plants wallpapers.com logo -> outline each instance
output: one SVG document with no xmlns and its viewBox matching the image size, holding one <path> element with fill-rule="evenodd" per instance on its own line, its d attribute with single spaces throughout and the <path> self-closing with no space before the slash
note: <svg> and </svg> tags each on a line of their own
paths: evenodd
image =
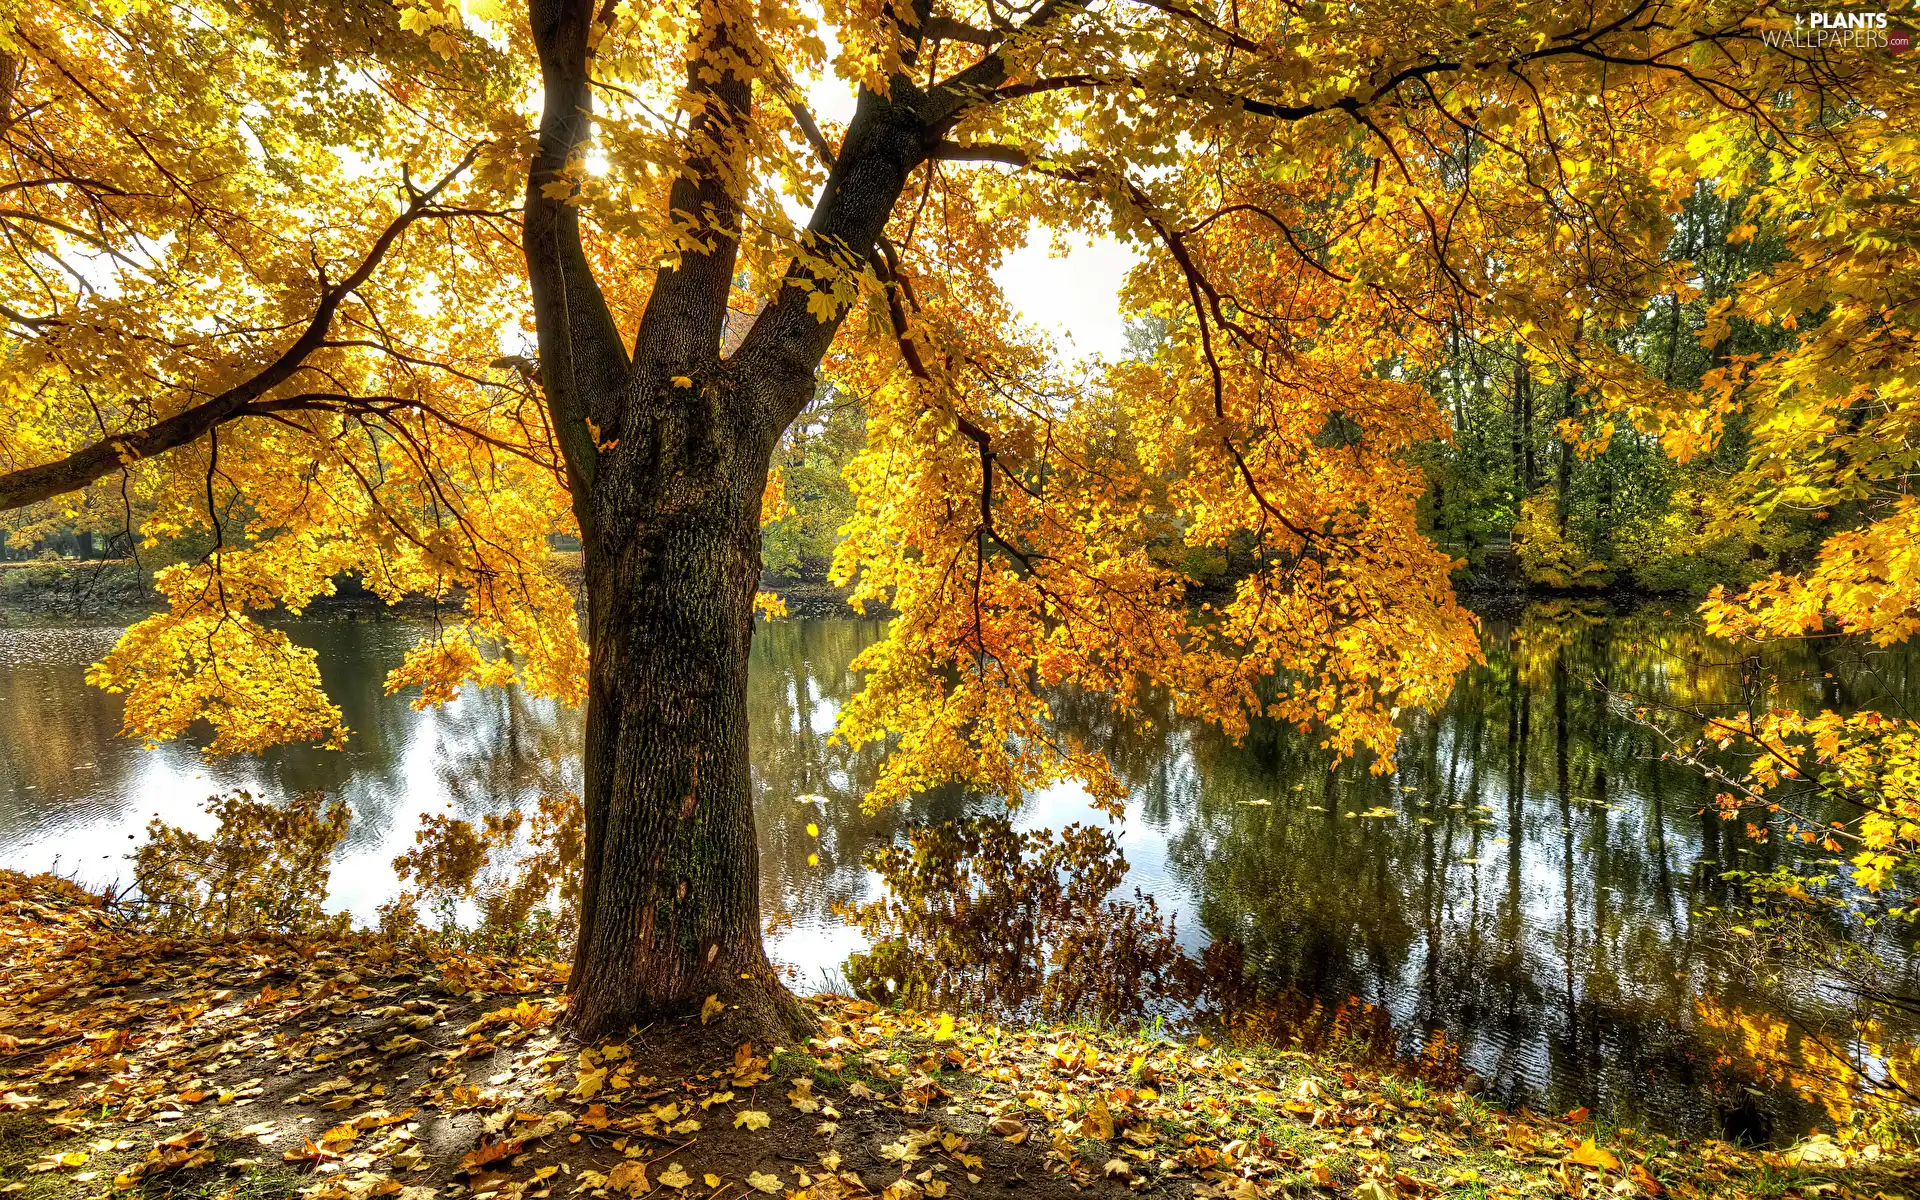
<svg viewBox="0 0 1920 1200">
<path fill-rule="evenodd" d="M 1905 28 L 1891 25 L 1887 12 L 1869 12 L 1815 11 L 1795 13 L 1792 29 L 1766 29 L 1761 31 L 1762 40 L 1768 46 L 1781 49 L 1878 50 L 1901 55 L 1912 48 L 1913 33 Z"/>
</svg>

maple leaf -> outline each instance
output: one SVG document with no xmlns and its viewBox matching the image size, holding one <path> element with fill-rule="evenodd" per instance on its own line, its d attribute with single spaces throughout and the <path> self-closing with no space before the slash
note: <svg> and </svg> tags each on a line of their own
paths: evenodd
<svg viewBox="0 0 1920 1200">
<path fill-rule="evenodd" d="M 492 1163 L 515 1156 L 525 1149 L 526 1139 L 515 1138 L 502 1140 L 476 1148 L 461 1159 L 456 1169 L 462 1173 L 473 1173 Z"/>
<path fill-rule="evenodd" d="M 669 1167 L 659 1175 L 658 1182 L 677 1190 L 686 1188 L 693 1180 L 677 1162 L 669 1165 Z"/>
<path fill-rule="evenodd" d="M 1620 1160 L 1611 1152 L 1598 1146 L 1592 1137 L 1588 1137 L 1566 1156 L 1566 1161 L 1571 1164 L 1589 1167 L 1604 1171 L 1617 1171 L 1620 1167 Z"/>
<path fill-rule="evenodd" d="M 1105 1140 L 1111 1139 L 1115 1132 L 1115 1125 L 1112 1114 L 1104 1097 L 1097 1097 L 1082 1119 L 1082 1130 L 1088 1136 Z"/>
<path fill-rule="evenodd" d="M 628 1159 L 615 1166 L 605 1177 L 605 1186 L 612 1190 L 621 1191 L 634 1196 L 643 1195 L 651 1189 L 645 1163 L 637 1160 Z M 677 1163 L 670 1170 L 677 1173 L 679 1183 L 675 1183 L 663 1173 L 659 1181 L 682 1189 L 691 1181 L 683 1172 L 679 1172 Z"/>
<path fill-rule="evenodd" d="M 802 1078 L 794 1080 L 794 1085 L 786 1095 L 791 1106 L 802 1113 L 812 1113 L 820 1111 L 821 1103 L 812 1093 L 812 1079 Z"/>
<path fill-rule="evenodd" d="M 735 1114 L 734 1127 L 744 1127 L 750 1130 L 759 1130 L 767 1128 L 771 1122 L 770 1116 L 765 1111 L 749 1110 L 741 1110 Z"/>
</svg>

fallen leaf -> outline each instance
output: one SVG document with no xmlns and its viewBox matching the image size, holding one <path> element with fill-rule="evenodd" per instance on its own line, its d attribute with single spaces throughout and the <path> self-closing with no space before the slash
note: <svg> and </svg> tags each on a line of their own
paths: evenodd
<svg viewBox="0 0 1920 1200">
<path fill-rule="evenodd" d="M 673 1162 L 658 1178 L 658 1182 L 677 1190 L 686 1188 L 692 1182 L 691 1178 L 678 1162 Z"/>
<path fill-rule="evenodd" d="M 734 1123 L 735 1128 L 745 1127 L 750 1130 L 758 1130 L 767 1128 L 770 1124 L 770 1117 L 767 1112 L 755 1110 L 742 1110 L 736 1113 Z"/>
<path fill-rule="evenodd" d="M 642 1195 L 650 1190 L 645 1163 L 635 1160 L 626 1160 L 615 1166 L 605 1177 L 604 1186 L 609 1189 L 622 1191 L 634 1196 Z M 684 1172 L 681 1176 L 682 1183 L 676 1186 L 684 1186 L 687 1181 Z"/>
<path fill-rule="evenodd" d="M 1611 1152 L 1597 1146 L 1594 1138 L 1589 1137 L 1567 1156 L 1566 1162 L 1605 1171 L 1618 1171 L 1621 1161 Z"/>
<path fill-rule="evenodd" d="M 68 1169 L 82 1166 L 89 1160 L 85 1151 L 69 1151 L 61 1154 L 49 1156 L 28 1164 L 26 1169 L 33 1173 L 44 1173 L 59 1169 Z"/>
<path fill-rule="evenodd" d="M 1826 1135 L 1816 1134 L 1805 1143 L 1788 1149 L 1782 1156 L 1786 1162 L 1792 1165 L 1832 1165 L 1845 1163 L 1845 1152 Z"/>
<path fill-rule="evenodd" d="M 1081 1123 L 1081 1130 L 1085 1135 L 1109 1141 L 1114 1135 L 1114 1122 L 1109 1108 L 1104 1097 L 1097 1097 Z"/>
</svg>

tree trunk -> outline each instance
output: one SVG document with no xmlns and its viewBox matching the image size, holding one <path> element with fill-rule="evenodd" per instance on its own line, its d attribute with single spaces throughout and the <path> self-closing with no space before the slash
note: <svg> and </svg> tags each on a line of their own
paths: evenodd
<svg viewBox="0 0 1920 1200">
<path fill-rule="evenodd" d="M 1564 536 L 1567 528 L 1571 505 L 1571 490 L 1574 460 L 1574 446 L 1563 433 L 1558 436 L 1556 486 L 1556 518 L 1559 532 Z M 1576 395 L 1579 382 L 1578 372 L 1570 368 L 1563 383 L 1563 393 L 1560 417 L 1563 422 L 1571 422 L 1577 415 Z M 1585 326 L 1583 322 L 1576 327 L 1571 349 L 1576 363 Z"/>
<path fill-rule="evenodd" d="M 908 179 L 960 118 L 1009 79 L 1009 65 L 996 48 L 931 90 L 898 73 L 880 90 L 864 87 L 837 151 L 807 122 L 816 153 L 831 166 L 807 226 L 806 244 L 831 248 L 830 261 L 807 249 L 790 261 L 779 288 L 740 337 L 729 323 L 743 214 L 737 190 L 748 169 L 758 37 L 731 8 L 703 6 L 701 29 L 688 41 L 685 166 L 671 184 L 666 211 L 693 215 L 704 236 L 656 272 L 629 354 L 583 247 L 571 165 L 586 153 L 591 131 L 590 47 L 616 10 L 589 0 L 529 0 L 529 28 L 540 57 L 543 99 L 538 148 L 528 173 L 523 234 L 545 392 L 585 546 L 589 652 L 581 916 L 568 1022 L 578 1038 L 618 1032 L 633 1023 L 703 1012 L 709 996 L 747 1011 L 728 1015 L 728 1035 L 779 1037 L 808 1023 L 804 1012 L 774 977 L 761 942 L 745 697 L 753 597 L 760 573 L 759 513 L 774 444 L 814 395 L 817 370 L 849 308 L 820 313 L 816 301 L 852 267 L 879 270 L 893 285 L 895 264 L 880 267 L 876 248 Z M 1044 0 L 1019 27 L 1031 31 L 1079 10 L 1063 0 Z M 904 355 L 913 362 L 901 290 L 890 294 Z"/>
<path fill-rule="evenodd" d="M 1530 439 L 1531 406 L 1529 369 L 1523 355 L 1516 346 L 1516 355 L 1510 405 L 1510 433 L 1509 458 L 1516 489 L 1515 505 L 1531 494 L 1533 484 Z"/>
<path fill-rule="evenodd" d="M 1523 363 L 1521 370 L 1520 382 L 1524 384 L 1520 427 L 1524 461 L 1523 466 L 1525 494 L 1530 496 L 1539 487 L 1534 430 L 1535 424 L 1535 392 L 1529 371 Z"/>
<path fill-rule="evenodd" d="M 1574 445 L 1563 436 L 1559 438 L 1557 449 L 1556 496 L 1556 518 L 1559 530 L 1563 535 L 1566 531 L 1571 507 L 1571 491 L 1574 462 Z M 1578 413 L 1575 402 L 1576 380 L 1570 375 L 1564 384 L 1561 418 L 1567 421 L 1573 420 Z"/>
<path fill-rule="evenodd" d="M 661 1017 L 700 1011 L 708 995 L 747 1010 L 732 1028 L 776 1037 L 791 1016 L 792 1000 L 778 983 L 764 951 L 759 924 L 759 871 L 749 766 L 746 691 L 753 602 L 760 572 L 759 510 L 773 441 L 711 400 L 731 390 L 724 380 L 678 390 L 644 427 L 624 432 L 642 443 L 609 457 L 596 487 L 597 532 L 585 549 L 591 656 L 585 751 L 586 858 L 569 1025 L 578 1037 L 608 1034 Z"/>
</svg>

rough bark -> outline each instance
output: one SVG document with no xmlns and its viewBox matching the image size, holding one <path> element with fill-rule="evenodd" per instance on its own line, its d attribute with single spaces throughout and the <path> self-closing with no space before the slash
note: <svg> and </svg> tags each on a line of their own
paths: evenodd
<svg viewBox="0 0 1920 1200">
<path fill-rule="evenodd" d="M 760 572 L 759 507 L 772 445 L 761 424 L 739 414 L 742 388 L 718 371 L 627 429 L 643 452 L 610 458 L 595 483 L 598 534 L 586 544 L 591 650 L 585 771 L 586 850 L 581 931 L 576 956 L 570 1023 L 585 1036 L 656 1018 L 699 1011 L 709 995 L 745 1009 L 744 1029 L 780 1035 L 787 1004 L 763 950 L 759 920 L 759 875 L 749 770 L 746 695 L 752 600 Z"/>
</svg>

